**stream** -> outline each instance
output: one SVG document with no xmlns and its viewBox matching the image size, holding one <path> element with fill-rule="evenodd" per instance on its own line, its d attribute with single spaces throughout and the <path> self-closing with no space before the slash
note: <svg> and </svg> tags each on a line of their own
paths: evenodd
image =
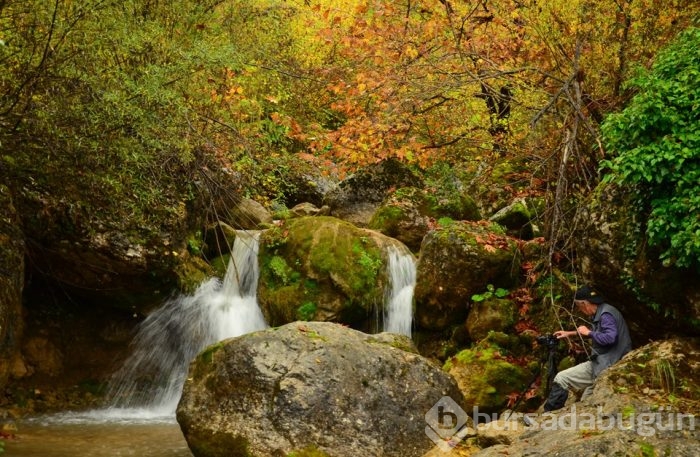
<svg viewBox="0 0 700 457">
<path fill-rule="evenodd" d="M 193 457 L 174 418 L 146 419 L 99 420 L 88 416 L 79 416 L 69 413 L 64 413 L 50 416 L 42 416 L 24 419 L 18 422 L 16 436 L 12 439 L 5 439 L 5 456 L 12 457 L 123 457 L 129 456 L 140 457 Z"/>
</svg>

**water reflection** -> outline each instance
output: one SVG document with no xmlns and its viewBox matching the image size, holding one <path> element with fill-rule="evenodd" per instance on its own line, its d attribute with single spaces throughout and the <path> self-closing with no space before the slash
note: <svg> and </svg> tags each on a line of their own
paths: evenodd
<svg viewBox="0 0 700 457">
<path fill-rule="evenodd" d="M 153 420 L 144 421 L 132 420 L 93 422 L 83 417 L 66 415 L 40 417 L 24 420 L 19 423 L 15 439 L 5 440 L 5 455 L 24 457 L 192 457 L 178 425 L 173 419 Z"/>
</svg>

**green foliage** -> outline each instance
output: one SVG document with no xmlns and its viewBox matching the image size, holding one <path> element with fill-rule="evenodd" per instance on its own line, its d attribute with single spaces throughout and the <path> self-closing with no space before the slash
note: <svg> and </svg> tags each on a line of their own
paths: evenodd
<svg viewBox="0 0 700 457">
<path fill-rule="evenodd" d="M 486 292 L 480 294 L 476 294 L 472 295 L 471 299 L 475 302 L 481 302 L 493 297 L 502 298 L 506 297 L 510 292 L 506 289 L 500 288 L 496 288 L 492 284 L 488 284 Z"/>
<path fill-rule="evenodd" d="M 305 321 L 309 321 L 313 319 L 316 313 L 317 309 L 317 305 L 312 302 L 306 302 L 300 306 L 297 310 L 296 315 L 297 315 L 297 319 Z"/>
<path fill-rule="evenodd" d="M 452 218 L 446 217 L 442 217 L 438 219 L 437 224 L 442 227 L 448 227 L 454 224 L 455 222 Z"/>
<path fill-rule="evenodd" d="M 362 246 L 368 244 L 368 240 L 362 237 L 359 242 L 355 242 L 352 247 L 353 252 L 357 258 L 357 263 L 360 265 L 368 283 L 372 283 L 376 277 L 383 264 L 382 258 L 375 256 L 364 247 Z"/>
<path fill-rule="evenodd" d="M 697 187 L 700 179 L 700 55 L 697 50 L 700 46 L 700 28 L 691 28 L 680 34 L 676 41 L 660 53 L 651 71 L 640 73 L 629 85 L 639 91 L 623 112 L 608 117 L 601 128 L 607 149 L 616 156 L 602 165 L 611 173 L 604 178 L 611 183 L 636 186 L 637 212 L 647 216 L 646 231 L 650 244 L 662 248 L 661 258 L 666 265 L 676 265 L 680 267 L 700 267 L 700 194 Z"/>
<path fill-rule="evenodd" d="M 653 377 L 654 385 L 658 385 L 664 392 L 671 394 L 676 390 L 676 376 L 674 367 L 669 360 L 661 359 L 654 359 L 653 364 Z"/>
<path fill-rule="evenodd" d="M 202 232 L 198 231 L 189 237 L 187 241 L 187 246 L 188 250 L 192 255 L 196 255 L 198 256 L 202 254 L 202 249 L 203 243 Z"/>
</svg>

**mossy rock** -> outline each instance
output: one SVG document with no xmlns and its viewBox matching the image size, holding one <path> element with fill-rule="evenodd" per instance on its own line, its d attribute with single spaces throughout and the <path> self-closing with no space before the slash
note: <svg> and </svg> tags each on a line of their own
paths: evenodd
<svg viewBox="0 0 700 457">
<path fill-rule="evenodd" d="M 236 229 L 225 223 L 220 221 L 208 226 L 204 232 L 203 241 L 203 253 L 209 258 L 215 258 L 230 253 L 232 247 L 233 247 L 237 234 Z"/>
<path fill-rule="evenodd" d="M 376 232 L 360 228 L 330 216 L 294 218 L 285 222 L 283 226 L 266 232 L 261 236 L 260 259 L 260 279 L 257 298 L 270 325 L 280 325 L 300 319 L 340 322 L 359 327 L 382 305 L 386 281 L 385 248 L 395 241 Z M 312 303 L 315 307 L 315 312 L 311 313 Z"/>
<path fill-rule="evenodd" d="M 470 311 L 466 322 L 466 326 L 470 336 L 473 341 L 477 341 L 486 337 L 491 331 L 502 332 L 511 329 L 517 320 L 517 311 L 516 306 L 511 300 L 492 297 L 473 304 Z"/>
<path fill-rule="evenodd" d="M 471 407 L 478 407 L 479 411 L 487 413 L 498 412 L 504 409 L 508 402 L 509 396 L 514 393 L 520 393 L 526 386 L 531 374 L 528 369 L 510 362 L 506 358 L 507 353 L 501 348 L 483 340 L 472 348 L 463 350 L 446 361 L 444 367 L 456 380 L 460 389 L 464 395 L 467 405 Z"/>
<path fill-rule="evenodd" d="M 314 446 L 310 446 L 300 450 L 296 450 L 288 453 L 286 457 L 330 457 L 330 455 L 320 450 Z"/>
<path fill-rule="evenodd" d="M 178 285 L 181 291 L 185 293 L 192 293 L 205 281 L 214 275 L 214 269 L 201 258 L 188 255 L 185 255 L 181 262 L 174 269 L 177 279 Z"/>
<path fill-rule="evenodd" d="M 477 222 L 459 222 L 440 227 L 428 233 L 422 242 L 420 258 L 417 267 L 417 280 L 414 294 L 416 305 L 416 320 L 422 328 L 432 330 L 442 330 L 452 325 L 463 325 L 468 314 L 471 298 L 475 294 L 483 292 L 489 284 L 502 288 L 510 288 L 515 282 L 519 273 L 520 254 L 516 240 L 505 235 L 503 229 L 497 224 L 484 221 Z"/>
<path fill-rule="evenodd" d="M 534 235 L 534 230 L 531 222 L 532 216 L 525 200 L 523 199 L 518 199 L 500 210 L 488 219 L 499 224 L 506 228 L 509 235 L 526 240 L 532 239 Z"/>
<path fill-rule="evenodd" d="M 414 251 L 417 251 L 424 236 L 430 229 L 430 212 L 432 203 L 425 192 L 417 188 L 407 187 L 396 191 L 377 209 L 368 223 L 368 227 L 401 241 Z"/>
<path fill-rule="evenodd" d="M 204 437 L 189 439 L 188 444 L 194 455 L 198 457 L 218 457 L 224 455 L 231 457 L 253 457 L 249 450 L 249 444 L 245 438 L 238 436 L 233 437 L 225 433 L 209 433 L 202 436 Z"/>
</svg>

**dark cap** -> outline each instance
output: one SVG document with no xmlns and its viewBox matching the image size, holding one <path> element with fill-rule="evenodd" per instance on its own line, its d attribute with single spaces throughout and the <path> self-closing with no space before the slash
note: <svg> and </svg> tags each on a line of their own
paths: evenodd
<svg viewBox="0 0 700 457">
<path fill-rule="evenodd" d="M 600 304 L 605 301 L 604 297 L 588 286 L 584 285 L 579 288 L 575 293 L 574 300 L 585 300 L 595 304 Z"/>
</svg>

